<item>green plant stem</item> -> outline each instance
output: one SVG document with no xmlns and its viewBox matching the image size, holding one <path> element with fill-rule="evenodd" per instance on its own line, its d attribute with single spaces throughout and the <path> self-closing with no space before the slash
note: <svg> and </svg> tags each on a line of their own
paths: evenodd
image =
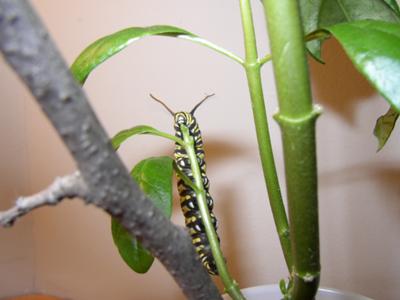
<svg viewBox="0 0 400 300">
<path fill-rule="evenodd" d="M 291 0 L 264 0 L 264 7 L 268 25 L 268 29 L 278 96 L 280 112 L 275 116 L 281 127 L 284 153 L 289 215 L 294 267 L 292 274 L 294 284 L 291 293 L 291 299 L 313 299 L 318 289 L 320 269 L 319 252 L 317 181 L 316 147 L 315 142 L 315 121 L 320 111 L 312 105 L 309 77 L 304 40 L 299 12 L 298 2 Z"/>
<path fill-rule="evenodd" d="M 179 38 L 186 39 L 192 41 L 209 48 L 219 53 L 220 53 L 233 60 L 240 64 L 243 64 L 244 62 L 242 58 L 238 56 L 234 53 L 226 49 L 207 40 L 200 37 L 192 36 L 180 35 Z"/>
<path fill-rule="evenodd" d="M 245 67 L 252 105 L 253 114 L 261 161 L 264 174 L 264 177 L 268 192 L 269 200 L 275 223 L 283 252 L 287 266 L 290 273 L 292 268 L 292 259 L 289 229 L 286 213 L 282 198 L 272 149 L 264 100 L 260 70 L 262 64 L 266 62 L 269 58 L 268 56 L 261 60 L 258 59 L 252 14 L 249 0 L 240 0 L 240 4 L 245 45 L 245 50 L 246 54 L 244 67 Z"/>
<path fill-rule="evenodd" d="M 216 232 L 212 223 L 210 213 L 207 206 L 206 195 L 203 185 L 200 169 L 194 148 L 193 138 L 190 136 L 188 128 L 183 125 L 181 125 L 184 143 L 185 143 L 184 147 L 189 159 L 191 167 L 193 173 L 197 202 L 205 230 L 220 277 L 224 285 L 226 292 L 235 300 L 243 300 L 245 299 L 241 292 L 237 283 L 231 276 L 227 268 L 224 257 L 222 253 Z"/>
<path fill-rule="evenodd" d="M 183 172 L 181 170 L 178 166 L 174 160 L 173 167 L 174 169 L 179 178 L 183 180 L 185 184 L 191 188 L 196 194 L 200 193 L 200 190 L 198 190 L 197 186 L 193 183 L 189 177 Z M 185 144 L 181 145 L 184 147 L 185 147 Z"/>
<path fill-rule="evenodd" d="M 259 59 L 259 63 L 261 67 L 267 62 L 271 60 L 272 59 L 272 55 L 268 54 L 261 59 Z"/>
<path fill-rule="evenodd" d="M 129 129 L 123 130 L 119 132 L 115 135 L 113 137 L 111 140 L 114 150 L 118 150 L 122 143 L 123 143 L 128 139 L 136 135 L 141 134 L 146 134 L 163 137 L 171 140 L 183 146 L 184 142 L 179 138 L 175 136 L 161 131 L 155 128 L 145 125 L 139 125 Z"/>
</svg>

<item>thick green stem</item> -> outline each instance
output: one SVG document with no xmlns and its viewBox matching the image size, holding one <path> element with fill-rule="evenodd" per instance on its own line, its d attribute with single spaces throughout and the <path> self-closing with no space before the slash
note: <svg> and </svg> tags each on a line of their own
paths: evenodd
<svg viewBox="0 0 400 300">
<path fill-rule="evenodd" d="M 293 0 L 264 0 L 264 5 L 268 26 L 280 111 L 276 116 L 282 130 L 289 212 L 294 267 L 293 272 L 294 284 L 291 295 L 293 299 L 313 299 L 318 288 L 320 268 L 319 255 L 318 206 L 317 189 L 317 174 L 315 132 L 315 121 L 320 111 L 313 107 L 311 95 L 309 77 L 304 40 L 299 12 L 298 2 Z"/>
<path fill-rule="evenodd" d="M 260 60 L 258 59 L 252 14 L 249 0 L 240 0 L 240 4 L 245 44 L 245 48 L 246 54 L 244 67 L 245 67 L 248 83 L 252 104 L 253 114 L 263 171 L 271 208 L 287 266 L 290 273 L 292 268 L 292 257 L 288 223 L 285 209 L 282 198 L 277 175 L 269 132 L 263 93 L 260 71 L 260 67 L 268 58 Z"/>
<path fill-rule="evenodd" d="M 206 195 L 203 185 L 203 182 L 199 166 L 194 147 L 193 139 L 190 135 L 187 127 L 181 125 L 184 143 L 184 147 L 189 159 L 191 168 L 193 173 L 196 196 L 199 209 L 205 230 L 217 268 L 220 277 L 224 285 L 226 292 L 235 300 L 246 300 L 242 294 L 236 281 L 231 276 L 227 268 L 223 254 L 221 250 L 217 235 L 211 220 L 210 213 L 207 206 Z"/>
</svg>

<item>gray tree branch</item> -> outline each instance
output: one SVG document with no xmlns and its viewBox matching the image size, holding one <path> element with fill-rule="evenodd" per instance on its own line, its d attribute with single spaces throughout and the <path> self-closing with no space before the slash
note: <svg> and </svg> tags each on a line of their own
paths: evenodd
<svg viewBox="0 0 400 300">
<path fill-rule="evenodd" d="M 77 197 L 84 198 L 89 198 L 89 192 L 86 185 L 82 179 L 79 172 L 74 173 L 60 178 L 56 178 L 54 182 L 46 189 L 34 195 L 24 197 L 20 197 L 15 201 L 15 206 L 5 211 L 0 211 L 0 226 L 6 227 L 8 226 L 12 226 L 17 219 L 37 208 L 52 205 L 56 205 L 64 199 Z"/>
<path fill-rule="evenodd" d="M 6 60 L 21 78 L 38 102 L 54 126 L 74 158 L 91 196 L 84 199 L 87 203 L 93 204 L 103 209 L 118 220 L 122 225 L 159 259 L 174 278 L 188 299 L 221 299 L 217 289 L 198 259 L 187 232 L 181 228 L 173 225 L 145 196 L 131 179 L 127 171 L 109 143 L 109 139 L 90 106 L 82 89 L 74 80 L 46 30 L 28 3 L 23 0 L 0 0 L 0 49 Z"/>
</svg>

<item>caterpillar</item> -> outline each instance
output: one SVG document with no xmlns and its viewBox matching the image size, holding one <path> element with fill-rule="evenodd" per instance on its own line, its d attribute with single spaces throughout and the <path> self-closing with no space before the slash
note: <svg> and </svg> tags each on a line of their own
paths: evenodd
<svg viewBox="0 0 400 300">
<path fill-rule="evenodd" d="M 185 224 L 189 231 L 193 244 L 200 259 L 209 274 L 214 275 L 218 275 L 217 268 L 211 250 L 199 210 L 195 191 L 189 186 L 177 174 L 177 186 L 180 199 L 180 203 L 183 214 L 185 218 Z M 208 95 L 198 103 L 194 107 L 190 112 L 179 112 L 175 113 L 163 102 L 150 94 L 151 98 L 163 105 L 174 118 L 174 128 L 176 137 L 183 139 L 181 125 L 186 126 L 193 139 L 195 152 L 200 169 L 201 175 L 206 196 L 207 206 L 210 213 L 212 223 L 215 230 L 217 230 L 217 220 L 212 210 L 214 205 L 214 201 L 209 192 L 210 183 L 206 173 L 206 166 L 202 138 L 200 130 L 194 115 L 197 108 L 207 99 L 213 95 Z M 175 147 L 174 154 L 175 162 L 180 171 L 188 177 L 193 183 L 194 180 L 189 159 L 185 149 L 179 143 L 175 143 Z"/>
</svg>

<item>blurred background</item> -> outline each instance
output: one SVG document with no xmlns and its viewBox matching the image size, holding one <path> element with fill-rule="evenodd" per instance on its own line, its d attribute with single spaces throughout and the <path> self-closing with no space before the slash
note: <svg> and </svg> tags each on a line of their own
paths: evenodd
<svg viewBox="0 0 400 300">
<path fill-rule="evenodd" d="M 120 130 L 142 123 L 173 133 L 173 120 L 166 110 L 148 97 L 150 92 L 162 99 L 175 111 L 191 109 L 205 94 L 216 93 L 196 113 L 205 144 L 207 166 L 223 250 L 234 277 L 242 287 L 276 283 L 287 275 L 268 202 L 260 165 L 245 74 L 240 66 L 204 47 L 182 40 L 163 37 L 150 37 L 137 42 L 96 69 L 87 80 L 84 89 L 107 132 L 112 136 Z M 396 127 L 392 138 L 381 152 L 376 153 L 377 143 L 372 133 L 376 118 L 387 110 L 388 105 L 354 69 L 336 41 L 328 41 L 323 50 L 324 66 L 310 60 L 314 98 L 325 110 L 317 122 L 322 276 L 320 285 L 360 293 L 375 299 L 399 299 L 400 203 L 400 130 Z M 112 299 L 185 299 L 177 286 L 158 261 L 146 275 L 135 274 L 121 260 L 111 238 L 109 215 L 78 200 L 66 201 L 56 207 L 40 209 L 21 219 L 11 229 L 0 229 L 0 298 L 35 292 L 46 293 L 73 300 Z M 96 39 L 127 27 L 169 24 L 184 28 L 243 56 L 242 35 L 238 3 L 226 0 L 181 1 L 173 0 L 66 1 L 36 0 L 32 2 L 69 65 L 85 47 Z M 65 147 L 24 86 L 0 56 L 0 136 L 2 143 L 0 158 L 0 211 L 9 208 L 18 196 L 32 194 L 49 185 L 55 177 L 71 173 L 76 167 Z M 174 146 L 170 141 L 150 136 L 137 136 L 122 146 L 119 152 L 128 169 L 145 157 L 172 154 Z M 275 154 L 283 192 L 284 184 L 280 132 L 272 116 L 277 109 L 271 63 L 263 68 L 265 94 Z M 260 1 L 252 1 L 260 55 L 269 52 L 263 15 Z M 183 225 L 179 204 L 176 200 L 172 222 Z"/>
</svg>

